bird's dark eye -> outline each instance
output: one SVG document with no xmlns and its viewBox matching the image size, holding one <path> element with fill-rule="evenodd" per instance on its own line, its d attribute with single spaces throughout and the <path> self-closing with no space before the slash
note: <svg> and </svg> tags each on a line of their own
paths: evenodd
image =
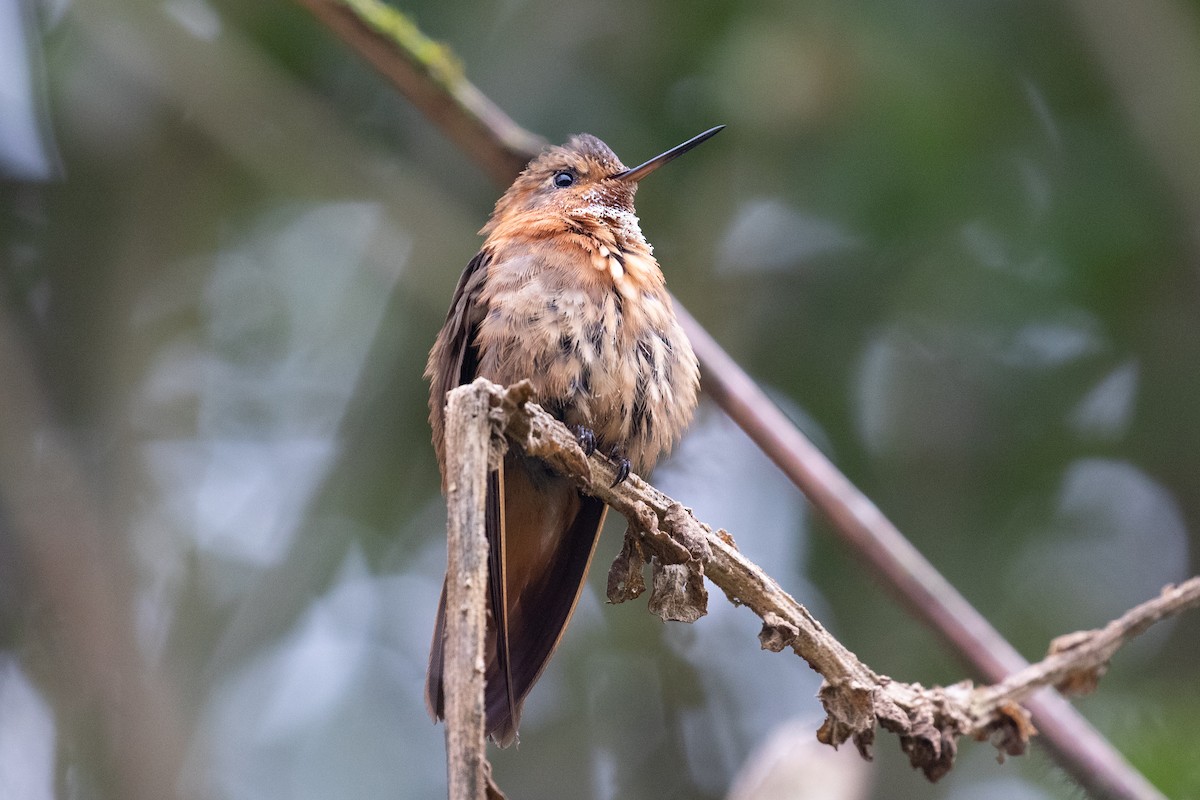
<svg viewBox="0 0 1200 800">
<path fill-rule="evenodd" d="M 568 171 L 560 171 L 555 173 L 552 180 L 554 184 L 557 188 L 565 188 L 573 185 L 576 179 L 574 175 Z"/>
</svg>

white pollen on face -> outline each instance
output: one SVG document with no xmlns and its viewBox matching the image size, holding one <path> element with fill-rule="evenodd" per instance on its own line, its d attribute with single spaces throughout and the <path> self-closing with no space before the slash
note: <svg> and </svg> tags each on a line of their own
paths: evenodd
<svg viewBox="0 0 1200 800">
<path fill-rule="evenodd" d="M 592 203 L 592 204 L 571 210 L 571 215 L 607 224 L 619 238 L 629 241 L 636 241 L 641 243 L 649 249 L 649 243 L 645 241 L 637 216 L 633 212 L 602 203 Z M 589 199 L 585 193 L 584 198 Z"/>
</svg>

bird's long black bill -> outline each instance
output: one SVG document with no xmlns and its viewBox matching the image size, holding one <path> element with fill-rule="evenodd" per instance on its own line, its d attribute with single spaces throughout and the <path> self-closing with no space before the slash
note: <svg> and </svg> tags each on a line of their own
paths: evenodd
<svg viewBox="0 0 1200 800">
<path fill-rule="evenodd" d="M 719 125 L 710 129 L 638 166 L 613 176 L 614 179 L 636 183 L 660 167 L 699 145 L 724 129 L 725 125 Z"/>
</svg>

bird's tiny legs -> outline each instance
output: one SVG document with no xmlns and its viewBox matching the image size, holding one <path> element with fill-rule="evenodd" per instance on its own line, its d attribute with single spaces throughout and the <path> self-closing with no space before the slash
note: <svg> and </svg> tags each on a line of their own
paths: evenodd
<svg viewBox="0 0 1200 800">
<path fill-rule="evenodd" d="M 596 435 L 592 429 L 583 425 L 575 425 L 572 430 L 576 437 L 578 443 L 585 455 L 589 457 L 595 452 L 597 445 Z"/>
<path fill-rule="evenodd" d="M 610 488 L 618 486 L 626 480 L 631 472 L 632 465 L 623 447 L 618 445 L 611 448 L 608 455 L 616 464 L 616 473 L 614 481 Z M 597 439 L 593 430 L 583 425 L 576 425 L 571 428 L 578 443 L 586 456 L 590 457 L 597 450 Z"/>
<path fill-rule="evenodd" d="M 609 455 L 612 460 L 616 462 L 616 476 L 610 488 L 614 488 L 624 482 L 628 477 L 631 471 L 631 460 L 627 457 L 623 447 L 617 445 L 611 449 Z"/>
</svg>

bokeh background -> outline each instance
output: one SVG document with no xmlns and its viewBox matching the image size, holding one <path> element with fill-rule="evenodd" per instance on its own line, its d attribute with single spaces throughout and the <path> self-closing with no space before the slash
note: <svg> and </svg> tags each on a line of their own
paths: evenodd
<svg viewBox="0 0 1200 800">
<path fill-rule="evenodd" d="M 420 690 L 444 560 L 444 512 L 426 421 L 424 358 L 499 188 L 301 8 L 283 0 L 0 0 L 0 391 L 0 796 L 26 799 L 148 797 L 156 785 L 194 799 L 442 797 L 443 732 L 426 718 Z M 469 76 L 520 123 L 554 141 L 592 131 L 634 164 L 718 122 L 729 129 L 642 186 L 638 212 L 676 295 L 977 607 L 1031 659 L 1057 634 L 1094 626 L 1197 570 L 1200 492 L 1200 5 L 1192 0 L 810 0 L 806 2 L 411 0 L 402 9 L 460 55 Z M 756 619 L 714 595 L 710 615 L 693 626 L 663 625 L 638 603 L 602 604 L 605 569 L 620 544 L 619 520 L 604 536 L 588 592 L 561 650 L 528 702 L 520 747 L 493 755 L 499 783 L 515 798 L 722 798 L 764 748 L 797 771 L 787 797 L 1059 798 L 1080 793 L 1041 751 L 998 765 L 991 747 L 965 742 L 956 770 L 935 787 L 911 772 L 891 735 L 880 735 L 875 764 L 809 752 L 819 713 L 814 676 L 797 658 L 758 651 Z M 706 403 L 677 456 L 659 467 L 655 481 L 723 528 L 876 670 L 927 684 L 959 681 L 966 668 L 905 614 L 722 413 Z M 1196 615 L 1163 626 L 1120 654 L 1099 692 L 1077 705 L 1168 797 L 1200 797 Z"/>
</svg>

